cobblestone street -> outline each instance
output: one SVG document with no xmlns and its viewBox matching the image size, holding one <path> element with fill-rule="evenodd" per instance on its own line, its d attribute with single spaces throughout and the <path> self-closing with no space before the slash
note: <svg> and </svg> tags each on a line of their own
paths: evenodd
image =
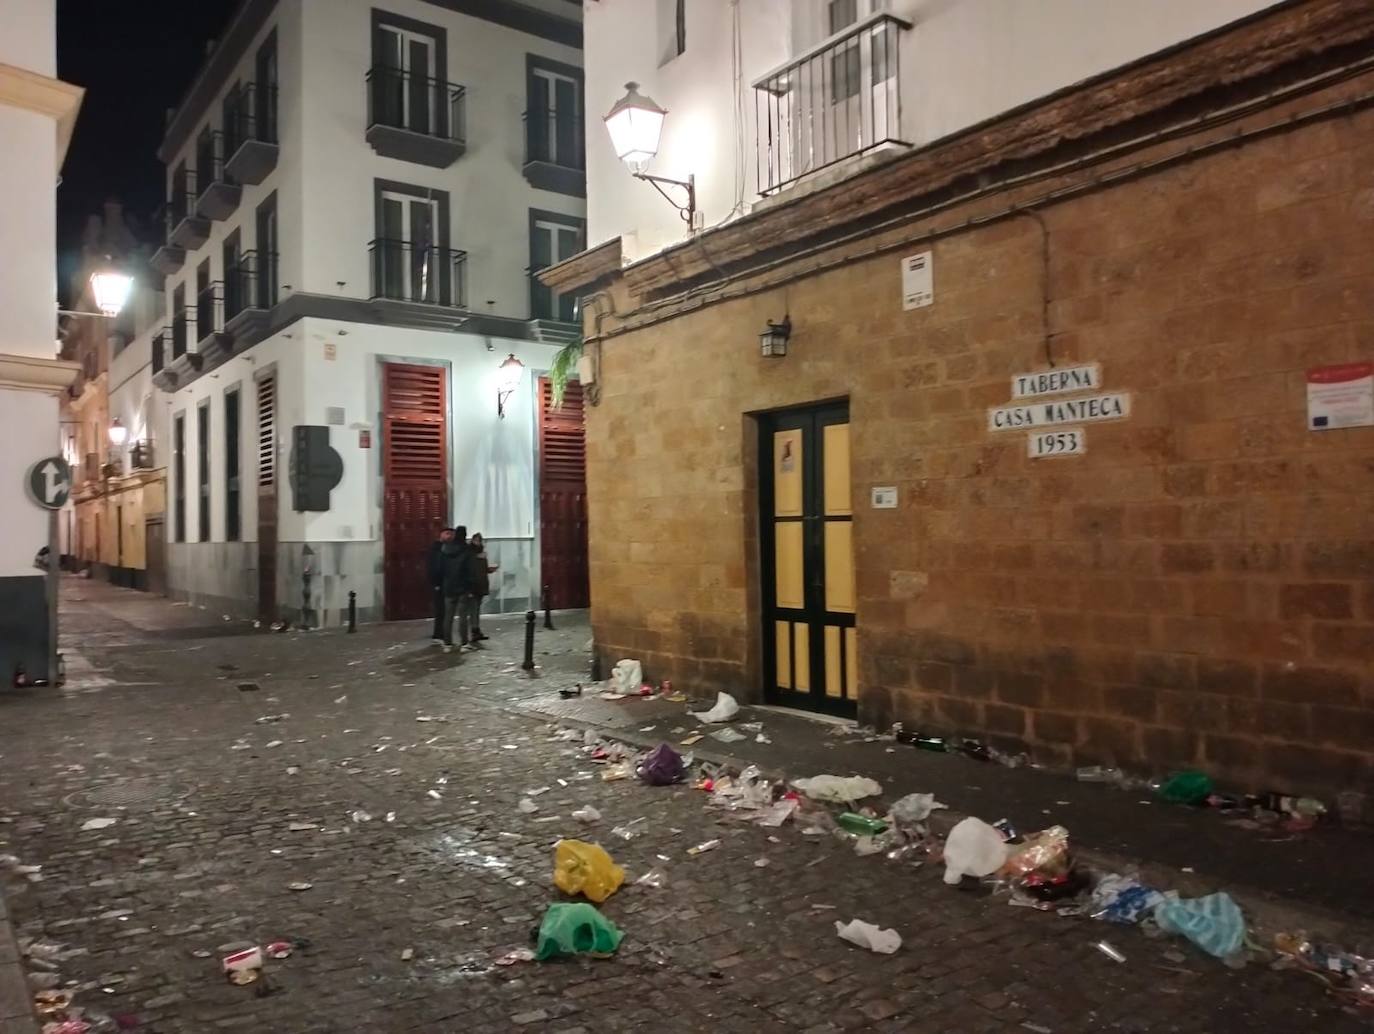
<svg viewBox="0 0 1374 1034">
<path fill-rule="evenodd" d="M 587 627 L 569 615 L 537 640 L 544 676 L 528 681 L 518 673 L 519 619 L 489 621 L 492 648 L 478 655 L 442 654 L 419 623 L 367 626 L 359 633 L 268 633 L 105 585 L 69 582 L 63 632 L 73 679 L 65 689 L 7 690 L 0 697 L 0 850 L 41 869 L 41 881 L 7 874 L 4 889 L 16 938 L 60 945 L 59 974 L 76 985 L 76 1003 L 146 1033 L 245 1029 L 286 1032 L 510 1031 L 760 1031 L 865 1029 L 938 1033 L 1340 1031 L 1367 1030 L 1305 978 L 1255 964 L 1234 972 L 1175 939 L 1148 939 L 1136 931 L 1040 914 L 945 886 L 935 865 L 913 870 L 876 858 L 856 858 L 844 844 L 722 820 L 690 786 L 662 789 L 602 780 L 572 743 L 551 741 L 549 725 L 511 711 L 510 704 L 549 694 L 583 673 Z M 630 875 L 603 909 L 627 934 L 611 960 L 493 965 L 502 954 L 524 946 L 551 900 L 552 843 L 563 835 L 601 841 Z M 308 941 L 288 959 L 268 964 L 272 995 L 224 982 L 218 957 L 235 942 Z M 895 956 L 871 955 L 838 939 L 833 922 L 857 917 L 897 929 L 905 943 Z M 651 866 L 665 869 L 670 883 L 659 890 L 632 883 Z M 609 830 L 641 816 L 643 834 L 626 843 Z M 583 827 L 569 813 L 590 803 L 603 817 Z M 1126 957 L 1119 964 L 1093 947 L 1104 936 Z M 545 786 L 531 815 L 517 809 L 519 799 Z M 687 848 L 715 837 L 720 849 L 690 857 Z M 117 822 L 83 830 L 96 817 Z"/>
</svg>

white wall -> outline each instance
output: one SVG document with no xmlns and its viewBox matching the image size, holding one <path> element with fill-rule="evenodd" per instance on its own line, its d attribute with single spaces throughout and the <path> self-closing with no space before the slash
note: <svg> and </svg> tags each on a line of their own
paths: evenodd
<svg viewBox="0 0 1374 1034">
<path fill-rule="evenodd" d="M 170 398 L 152 384 L 151 340 L 162 323 L 153 320 L 153 325 L 141 331 L 111 360 L 108 377 L 109 393 L 109 414 L 111 421 L 119 419 L 128 430 L 128 439 L 122 451 L 125 472 L 129 470 L 127 461 L 129 451 L 136 442 L 147 439 L 152 442 L 155 467 L 165 467 L 169 459 L 171 444 L 167 431 L 167 420 Z"/>
<path fill-rule="evenodd" d="M 28 471 L 31 465 L 46 456 L 60 454 L 58 439 L 59 402 L 55 396 L 35 392 L 0 389 L 0 433 L 4 436 L 6 447 L 0 450 L 0 484 L 6 487 L 7 499 L 0 513 L 0 525 L 4 529 L 0 539 L 0 578 L 38 574 L 33 565 L 34 554 L 48 541 L 48 513 L 30 499 L 26 489 Z"/>
<path fill-rule="evenodd" d="M 25 68 L 49 77 L 56 77 L 56 17 L 54 0 L 5 0 L 0 9 L 0 25 L 4 26 L 0 34 L 0 62 Z"/>
<path fill-rule="evenodd" d="M 659 155 L 650 171 L 680 179 L 694 173 L 707 227 L 732 214 L 736 161 L 742 152 L 747 179 L 746 204 L 758 200 L 755 80 L 821 41 L 828 33 L 826 0 L 743 0 L 740 7 L 746 131 L 738 144 L 731 114 L 734 101 L 730 60 L 733 0 L 695 0 L 688 4 L 687 52 L 659 68 L 658 4 L 642 0 L 599 0 L 585 5 L 588 82 L 588 185 L 589 245 L 620 235 L 631 259 L 651 254 L 685 238 L 676 213 L 647 185 L 635 184 L 613 154 L 601 118 L 630 78 L 669 112 Z M 915 23 L 900 36 L 902 137 L 918 147 L 1072 84 L 1209 31 L 1274 4 L 1272 0 L 1152 0 L 1147 4 L 1124 0 L 875 0 L 859 0 L 859 14 L 883 9 Z"/>
<path fill-rule="evenodd" d="M 380 5 L 386 12 L 443 27 L 447 33 L 447 79 L 466 88 L 467 152 L 445 170 L 378 156 L 366 142 L 367 99 L 364 80 L 372 61 L 371 3 L 359 0 L 305 6 L 304 100 L 302 152 L 304 159 L 304 274 L 297 288 L 317 293 L 364 297 L 370 295 L 367 244 L 375 237 L 374 180 L 380 178 L 449 192 L 451 214 L 450 247 L 467 251 L 468 300 L 473 311 L 520 317 L 528 316 L 528 211 L 533 208 L 579 216 L 586 211 L 582 199 L 532 188 L 522 175 L 527 52 L 580 67 L 581 51 L 416 0 L 394 0 Z"/>
</svg>

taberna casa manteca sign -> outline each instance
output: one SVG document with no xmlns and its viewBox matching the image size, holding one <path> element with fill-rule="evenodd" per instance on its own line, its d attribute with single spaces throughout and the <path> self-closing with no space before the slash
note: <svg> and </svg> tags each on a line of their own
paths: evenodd
<svg viewBox="0 0 1374 1034">
<path fill-rule="evenodd" d="M 1123 392 L 1103 392 L 1100 365 L 1094 363 L 1015 375 L 1011 379 L 1012 400 L 1026 400 L 1021 403 L 988 409 L 988 429 L 993 432 L 1023 430 L 1032 431 L 1028 452 L 1031 457 L 1080 454 L 1085 451 L 1086 434 L 1080 429 L 1070 436 L 1042 434 L 1041 429 L 1101 421 L 1124 419 L 1130 415 L 1131 395 Z"/>
</svg>

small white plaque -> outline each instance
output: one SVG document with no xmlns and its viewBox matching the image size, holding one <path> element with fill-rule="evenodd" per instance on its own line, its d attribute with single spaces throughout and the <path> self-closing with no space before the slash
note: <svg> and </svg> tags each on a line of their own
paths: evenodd
<svg viewBox="0 0 1374 1034">
<path fill-rule="evenodd" d="M 1036 433 L 1028 435 L 1028 456 L 1033 459 L 1057 456 L 1080 455 L 1086 451 L 1086 432 L 1080 428 L 1067 430 Z"/>
<path fill-rule="evenodd" d="M 871 491 L 871 506 L 875 509 L 896 509 L 898 501 L 898 489 L 894 486 L 883 486 L 881 487 L 873 487 Z"/>
<path fill-rule="evenodd" d="M 901 259 L 903 306 L 906 311 L 931 305 L 933 301 L 933 259 L 931 251 L 926 251 Z"/>
</svg>

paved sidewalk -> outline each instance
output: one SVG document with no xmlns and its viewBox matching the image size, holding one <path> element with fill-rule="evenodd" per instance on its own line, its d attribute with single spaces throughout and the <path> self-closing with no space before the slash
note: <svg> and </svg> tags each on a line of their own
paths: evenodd
<svg viewBox="0 0 1374 1034">
<path fill-rule="evenodd" d="M 423 623 L 369 626 L 357 633 L 254 633 L 154 601 L 96 584 L 67 587 L 66 647 L 82 671 L 66 689 L 0 692 L 0 851 L 42 868 L 39 882 L 1 875 L 17 936 L 56 946 L 60 978 L 83 1006 L 150 1034 L 248 1029 L 300 1034 L 427 1031 L 738 1032 L 873 1030 L 968 1034 L 1310 1031 L 1351 1034 L 1369 1029 L 1304 977 L 1256 966 L 1232 972 L 1176 940 L 1043 915 L 945 887 L 937 870 L 856 857 L 842 844 L 725 821 L 695 790 L 602 781 L 573 744 L 551 740 L 545 719 L 515 709 L 552 700 L 585 666 L 586 624 L 560 614 L 557 632 L 539 631 L 540 679 L 519 676 L 520 621 L 491 621 L 492 649 L 477 655 L 444 654 L 422 640 Z M 494 959 L 523 944 L 551 900 L 551 844 L 564 834 L 601 841 L 635 878 L 652 866 L 667 869 L 667 887 L 624 886 L 603 909 L 628 935 L 618 955 L 607 961 L 494 966 Z M 273 995 L 223 982 L 217 956 L 236 942 L 284 938 L 308 941 L 270 969 Z M 858 917 L 898 929 L 905 943 L 895 956 L 874 956 L 837 939 L 833 920 Z M 569 817 L 584 803 L 601 810 L 602 822 L 585 828 Z M 625 842 L 609 830 L 642 816 L 644 834 Z M 617 716 L 627 736 L 650 724 L 629 708 Z M 1105 936 L 1127 957 L 1118 965 L 1092 947 Z M 713 838 L 722 846 L 693 858 L 686 849 Z M 530 815 L 517 802 L 544 786 Z M 850 749 L 836 736 L 825 760 Z M 116 820 L 103 828 L 84 828 L 93 817 Z"/>
</svg>

